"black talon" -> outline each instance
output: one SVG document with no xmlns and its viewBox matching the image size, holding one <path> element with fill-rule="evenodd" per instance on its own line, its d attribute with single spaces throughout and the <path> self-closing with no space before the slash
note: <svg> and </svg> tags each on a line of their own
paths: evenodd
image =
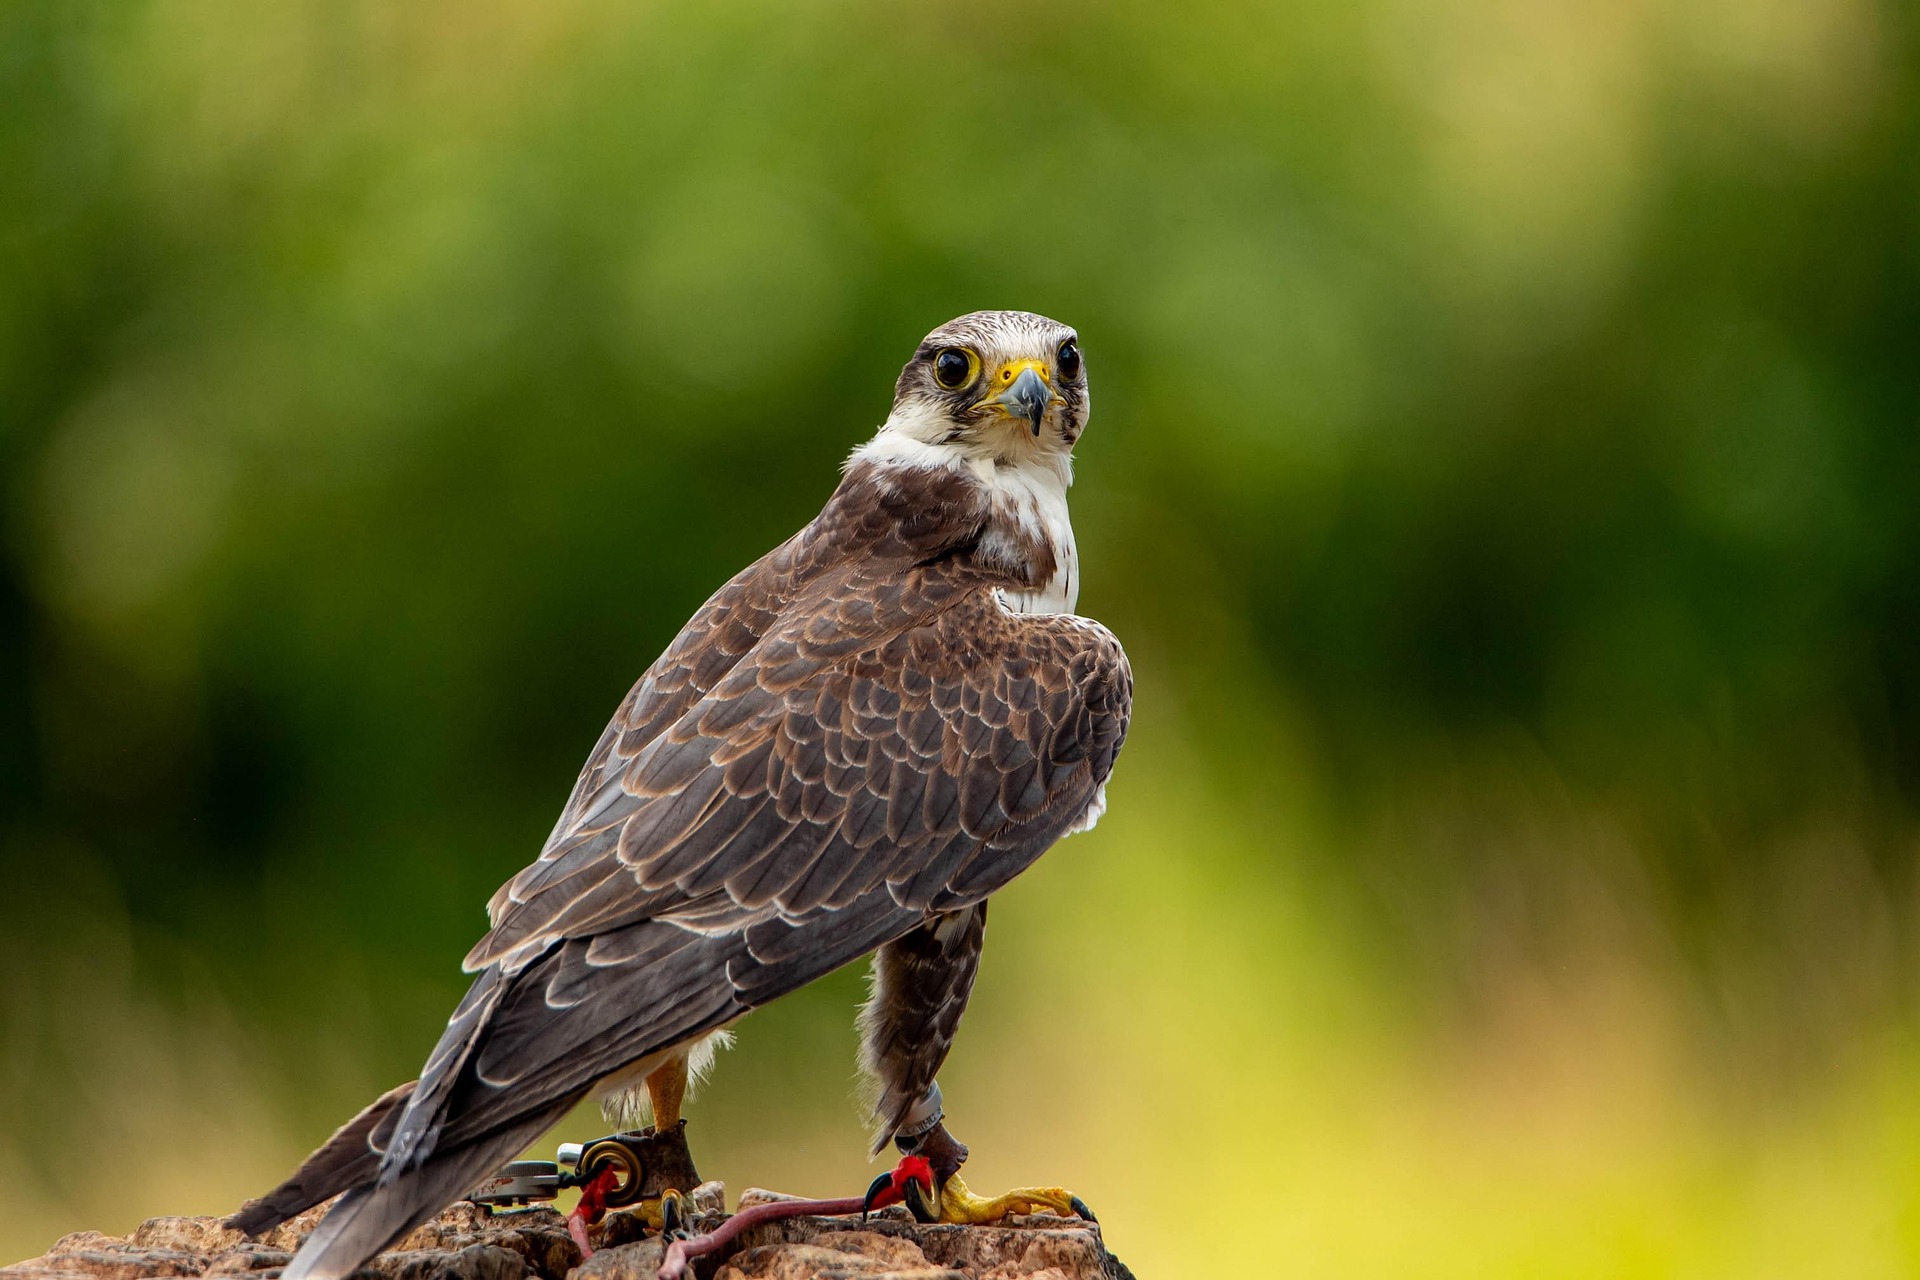
<svg viewBox="0 0 1920 1280">
<path fill-rule="evenodd" d="M 892 1172 L 882 1174 L 872 1182 L 864 1195 L 861 1215 L 862 1225 L 866 1223 L 869 1214 L 881 1196 L 892 1187 Z"/>
<path fill-rule="evenodd" d="M 1081 1219 L 1097 1224 L 1098 1220 L 1091 1210 L 1079 1196 L 1071 1196 L 1069 1202 L 1071 1208 Z"/>
<path fill-rule="evenodd" d="M 687 1233 L 682 1215 L 682 1198 L 677 1195 L 669 1194 L 662 1197 L 660 1207 L 661 1225 L 661 1238 L 665 1241 L 687 1238 Z"/>
<path fill-rule="evenodd" d="M 918 1179 L 910 1179 L 903 1189 L 903 1200 L 917 1222 L 924 1224 L 938 1224 L 939 1217 Z"/>
</svg>

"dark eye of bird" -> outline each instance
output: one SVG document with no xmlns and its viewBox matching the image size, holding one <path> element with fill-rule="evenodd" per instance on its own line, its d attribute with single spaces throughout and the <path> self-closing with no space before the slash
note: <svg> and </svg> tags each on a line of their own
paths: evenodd
<svg viewBox="0 0 1920 1280">
<path fill-rule="evenodd" d="M 1061 345 L 1057 354 L 1057 366 L 1062 377 L 1066 379 L 1073 379 L 1078 375 L 1081 365 L 1081 355 L 1075 341 L 1069 340 Z"/>
<path fill-rule="evenodd" d="M 939 352 L 935 358 L 934 369 L 936 380 L 945 388 L 956 389 L 964 385 L 969 379 L 972 363 L 964 351 L 954 348 L 948 348 Z"/>
</svg>

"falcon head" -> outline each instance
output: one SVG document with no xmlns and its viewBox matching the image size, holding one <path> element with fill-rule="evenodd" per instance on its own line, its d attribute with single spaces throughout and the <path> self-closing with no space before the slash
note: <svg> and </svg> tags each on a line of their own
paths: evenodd
<svg viewBox="0 0 1920 1280">
<path fill-rule="evenodd" d="M 899 376 L 893 408 L 883 430 L 902 434 L 923 445 L 956 450 L 969 456 L 1013 460 L 1039 455 L 1068 456 L 1085 425 L 1089 404 L 1086 373 L 1075 330 L 1046 317 L 1020 311 L 983 311 L 965 315 L 938 327 L 924 339 Z"/>
</svg>

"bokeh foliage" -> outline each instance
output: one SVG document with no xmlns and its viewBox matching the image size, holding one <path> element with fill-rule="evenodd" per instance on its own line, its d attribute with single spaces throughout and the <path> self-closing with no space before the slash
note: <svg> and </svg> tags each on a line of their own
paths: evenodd
<svg viewBox="0 0 1920 1280">
<path fill-rule="evenodd" d="M 1074 498 L 1089 610 L 1122 634 L 1139 674 L 1139 716 L 1103 828 L 1056 851 L 998 907 L 981 993 L 947 1086 L 982 1183 L 1061 1177 L 1087 1192 L 1142 1275 L 1203 1274 L 1261 1240 L 1320 1275 L 1904 1274 L 1920 1264 L 1920 1111 L 1911 1100 L 1920 729 L 1920 107 L 1912 13 L 1889 0 L 974 5 L 14 0 L 0 12 L 0 958 L 0 1253 L 34 1253 L 57 1231 L 223 1207 L 269 1182 L 370 1093 L 412 1073 L 453 1000 L 485 897 L 536 849 L 586 749 L 624 688 L 712 587 L 815 511 L 921 332 L 977 306 L 1039 309 L 1081 328 L 1096 395 Z M 751 1021 L 696 1118 L 721 1176 L 840 1195 L 869 1178 L 846 1088 L 857 977 L 844 974 Z M 1258 1208 L 1195 1239 L 1169 1190 L 1207 1172 Z"/>
</svg>

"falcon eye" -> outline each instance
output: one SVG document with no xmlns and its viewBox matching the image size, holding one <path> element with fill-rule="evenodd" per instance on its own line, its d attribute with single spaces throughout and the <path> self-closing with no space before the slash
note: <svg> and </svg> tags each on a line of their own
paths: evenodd
<svg viewBox="0 0 1920 1280">
<path fill-rule="evenodd" d="M 1070 338 L 1060 346 L 1057 355 L 1057 366 L 1063 379 L 1071 380 L 1079 374 L 1081 366 L 1081 355 L 1075 341 Z"/>
<path fill-rule="evenodd" d="M 934 373 L 936 381 L 946 389 L 958 389 L 964 386 L 971 380 L 977 365 L 977 360 L 971 353 L 959 348 L 947 348 L 938 352 L 934 360 Z"/>
</svg>

